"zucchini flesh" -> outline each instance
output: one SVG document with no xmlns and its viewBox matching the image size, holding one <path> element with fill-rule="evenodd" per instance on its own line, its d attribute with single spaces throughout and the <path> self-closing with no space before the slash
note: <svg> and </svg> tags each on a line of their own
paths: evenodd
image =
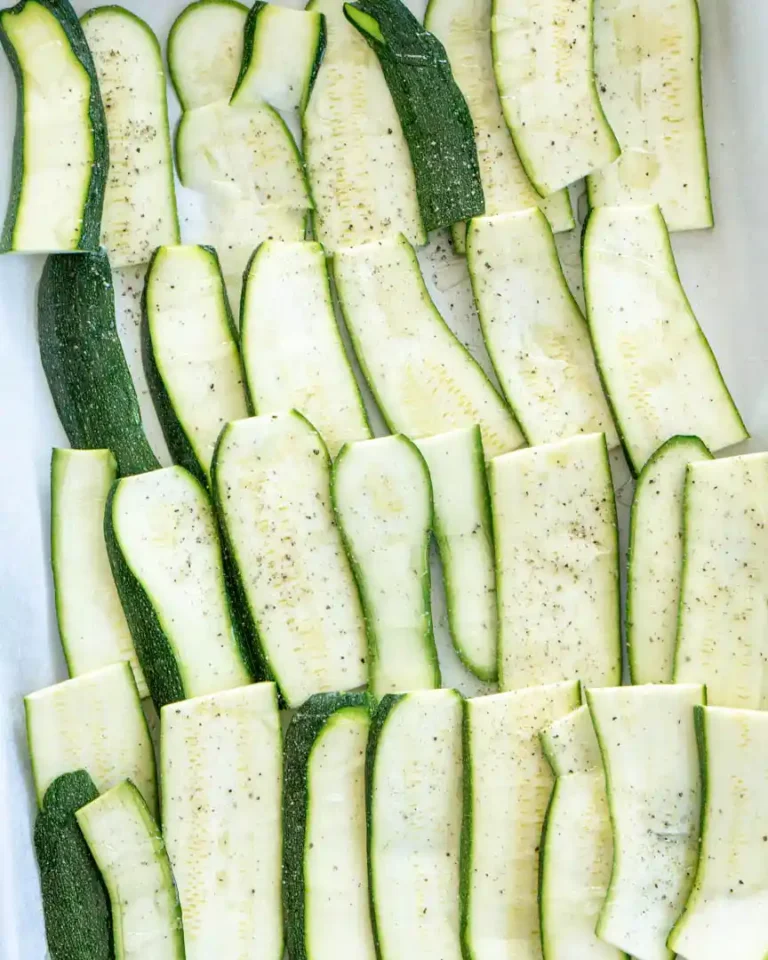
<svg viewBox="0 0 768 960">
<path fill-rule="evenodd" d="M 124 661 L 32 693 L 24 698 L 27 736 L 36 796 L 41 806 L 47 789 L 60 775 L 76 770 L 85 770 L 100 791 L 108 790 L 124 779 L 130 779 L 139 789 L 151 810 L 156 808 L 156 779 L 153 747 L 132 672 L 128 663 Z"/>
<path fill-rule="evenodd" d="M 464 765 L 465 825 L 462 841 L 462 938 L 465 956 L 475 960 L 490 958 L 540 957 L 540 940 L 537 887 L 541 830 L 554 777 L 539 745 L 538 730 L 575 709 L 580 702 L 579 685 L 573 681 L 466 700 L 464 723 Z"/>
<path fill-rule="evenodd" d="M 360 365 L 391 432 L 399 432 L 415 439 L 462 427 L 480 424 L 486 456 L 491 457 L 517 448 L 525 441 L 512 415 L 480 366 L 443 321 L 429 296 L 414 251 L 404 236 L 337 252 L 334 258 L 334 276 L 344 319 Z"/>
<path fill-rule="evenodd" d="M 207 485 L 215 445 L 224 423 L 248 416 L 248 405 L 236 333 L 217 256 L 213 249 L 200 246 L 159 247 L 153 257 L 145 280 L 142 337 L 145 372 L 163 431 L 174 460 Z"/>
<path fill-rule="evenodd" d="M 228 550 L 235 566 L 239 603 L 254 635 L 258 636 L 263 672 L 274 678 L 287 705 L 296 708 L 314 693 L 355 688 L 366 682 L 366 636 L 358 595 L 330 502 L 330 459 L 319 435 L 303 416 L 294 411 L 237 421 L 224 427 L 213 459 L 212 490 Z"/>
<path fill-rule="evenodd" d="M 730 395 L 710 347 L 693 314 L 678 275 L 666 225 L 658 207 L 612 207 L 593 210 L 586 225 L 583 243 L 584 286 L 588 320 L 600 372 L 630 464 L 636 474 L 659 445 L 674 435 L 697 435 L 713 453 L 749 436 Z"/>
<path fill-rule="evenodd" d="M 178 889 L 185 926 L 186 960 L 203 960 L 217 955 L 230 958 L 258 955 L 266 960 L 280 960 L 283 950 L 281 879 L 281 808 L 282 750 L 276 690 L 273 683 L 259 683 L 166 706 L 161 711 L 161 768 L 163 788 L 163 832 Z"/>
<path fill-rule="evenodd" d="M 650 458 L 638 477 L 632 505 L 627 579 L 627 614 L 626 618 L 628 657 L 632 681 L 637 684 L 671 682 L 673 674 L 683 559 L 683 497 L 687 465 L 692 462 L 712 459 L 712 455 L 697 437 L 673 437 L 662 445 Z"/>
<path fill-rule="evenodd" d="M 110 265 L 105 253 L 93 254 L 74 254 L 49 257 L 43 269 L 38 291 L 38 337 L 42 363 L 60 420 L 73 448 L 110 449 L 116 458 L 120 476 L 151 470 L 160 466 L 145 436 L 135 389 L 116 328 L 114 294 Z"/>
<path fill-rule="evenodd" d="M 460 429 L 417 441 L 417 445 L 429 468 L 434 508 L 433 528 L 439 551 L 445 585 L 449 626 L 454 647 L 465 666 L 482 680 L 495 681 L 497 673 L 497 636 L 498 630 L 492 524 L 482 439 L 479 426 Z"/>
<path fill-rule="evenodd" d="M 586 322 L 567 285 L 549 225 L 540 210 L 532 209 L 523 212 L 471 220 L 467 236 L 467 261 L 483 337 L 501 387 L 529 442 L 534 445 L 561 440 L 582 433 L 604 432 L 610 449 L 620 442 L 601 386 Z"/>
<path fill-rule="evenodd" d="M 604 435 L 593 434 L 525 450 L 492 460 L 488 469 L 496 549 L 496 569 L 499 621 L 499 680 L 501 689 L 511 690 L 578 677 L 587 685 L 604 686 L 620 682 L 621 670 L 620 610 L 617 521 L 610 468 Z"/>
<path fill-rule="evenodd" d="M 285 781 L 283 811 L 284 847 L 284 890 L 286 913 L 290 919 L 286 931 L 290 956 L 296 960 L 332 960 L 340 954 L 365 960 L 376 960 L 370 916 L 366 851 L 365 757 L 374 701 L 365 693 L 315 694 L 294 714 L 285 736 Z"/>
<path fill-rule="evenodd" d="M 432 521 L 432 493 L 428 469 L 418 449 L 405 436 L 397 435 L 345 445 L 334 464 L 331 487 L 334 507 L 357 582 L 364 611 L 368 641 L 369 688 L 377 699 L 388 693 L 440 687 L 441 681 L 431 617 L 429 550 Z"/>
<path fill-rule="evenodd" d="M 333 459 L 344 443 L 370 438 L 371 433 L 361 395 L 344 348 L 334 311 L 324 251 L 319 244 L 312 242 L 287 243 L 276 241 L 264 241 L 252 257 L 245 277 L 240 331 L 241 349 L 249 394 L 258 414 L 299 410 L 319 431 Z"/>
<path fill-rule="evenodd" d="M 109 492 L 116 478 L 116 461 L 109 450 L 82 451 L 54 449 L 51 464 L 51 556 L 58 627 L 70 676 L 78 676 L 122 660 L 130 661 L 140 696 L 147 697 L 148 690 L 133 644 L 132 638 L 113 579 L 104 538 L 104 511 Z"/>
<path fill-rule="evenodd" d="M 705 702 L 705 688 L 698 685 L 671 685 L 663 684 L 587 690 L 587 699 L 603 759 L 613 835 L 613 866 L 609 885 L 596 930 L 599 938 L 641 960 L 671 960 L 672 955 L 665 942 L 685 903 L 691 887 L 698 854 L 700 787 L 694 726 L 694 706 Z"/>
<path fill-rule="evenodd" d="M 105 116 L 93 60 L 78 19 L 68 0 L 23 0 L 0 13 L 0 40 L 14 72 L 17 91 L 17 113 L 9 200 L 0 242 L 0 251 L 38 252 L 99 251 L 100 227 L 109 159 Z"/>
<path fill-rule="evenodd" d="M 683 507 L 683 563 L 673 681 L 706 683 L 708 702 L 715 706 L 753 708 L 768 707 L 768 672 L 765 665 L 768 654 L 768 610 L 766 606 L 766 573 L 765 560 L 768 548 L 768 452 L 694 463 L 687 467 Z"/>
<path fill-rule="evenodd" d="M 161 833 L 140 793 L 130 781 L 124 781 L 77 811 L 75 816 L 103 878 L 109 895 L 112 913 L 115 960 L 140 960 L 150 956 L 155 960 L 184 960 L 185 955 L 181 913 L 176 887 Z"/>
</svg>

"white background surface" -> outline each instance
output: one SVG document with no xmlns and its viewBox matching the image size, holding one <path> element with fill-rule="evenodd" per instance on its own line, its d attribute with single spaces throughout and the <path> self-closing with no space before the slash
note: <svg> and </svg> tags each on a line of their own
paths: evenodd
<svg viewBox="0 0 768 960">
<path fill-rule="evenodd" d="M 37 350 L 35 296 L 42 258 L 5 255 L 0 264 L 0 960 L 37 960 L 46 956 L 37 874 L 32 848 L 33 798 L 25 744 L 22 694 L 67 677 L 56 632 L 49 567 L 49 464 L 52 445 L 68 445 L 48 393 Z M 768 449 L 768 311 L 765 304 L 768 275 L 768 201 L 764 182 L 768 168 L 768 6 L 761 0 L 700 0 L 704 39 L 704 93 L 716 226 L 714 231 L 675 236 L 674 245 L 684 285 L 753 438 L 748 449 Z M 439 305 L 458 334 L 477 352 L 480 340 L 463 265 L 445 253 L 447 244 L 435 242 L 425 270 Z M 14 82 L 5 58 L 0 56 L 0 207 L 5 206 L 15 110 Z M 131 368 L 141 376 L 137 358 L 137 314 L 131 298 L 141 291 L 141 272 L 131 271 L 117 280 L 127 292 L 119 322 Z M 127 5 L 151 24 L 164 48 L 168 30 L 185 0 L 128 0 Z M 436 610 L 445 682 L 472 694 L 478 688 L 461 669 L 445 638 L 443 603 L 438 596 Z M 560 243 L 570 277 L 578 277 L 578 237 L 574 234 Z M 164 452 L 154 414 L 144 394 L 141 399 L 151 442 Z M 619 502 L 626 507 L 632 492 L 619 467 Z M 180 196 L 183 239 L 194 239 L 184 227 L 190 199 Z M 169 90 L 171 121 L 175 124 L 179 107 Z M 80 14 L 92 4 L 74 3 Z"/>
</svg>

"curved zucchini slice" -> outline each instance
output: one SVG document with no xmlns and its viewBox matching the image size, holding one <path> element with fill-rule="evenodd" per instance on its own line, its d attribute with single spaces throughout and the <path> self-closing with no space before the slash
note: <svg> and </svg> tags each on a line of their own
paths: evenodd
<svg viewBox="0 0 768 960">
<path fill-rule="evenodd" d="M 216 956 L 231 958 L 257 955 L 265 960 L 281 960 L 283 949 L 281 878 L 282 835 L 281 828 L 282 745 L 276 691 L 273 683 L 258 683 L 166 706 L 161 710 L 161 755 L 163 832 L 178 889 L 184 921 L 187 960 L 202 960 Z"/>
<path fill-rule="evenodd" d="M 434 508 L 433 528 L 439 551 L 445 584 L 449 626 L 454 647 L 465 666 L 482 680 L 494 681 L 497 674 L 497 639 L 498 631 L 492 523 L 482 439 L 479 427 L 473 426 L 415 441 L 429 468 Z"/>
<path fill-rule="evenodd" d="M 285 782 L 283 808 L 284 852 L 283 877 L 289 955 L 296 960 L 334 960 L 341 955 L 359 960 L 375 960 L 376 955 L 371 925 L 366 852 L 367 829 L 366 824 L 365 762 L 373 700 L 365 693 L 315 694 L 294 714 L 285 736 Z"/>
<path fill-rule="evenodd" d="M 674 683 L 706 683 L 708 702 L 717 707 L 768 708 L 768 612 L 766 608 L 766 558 L 768 551 L 768 452 L 741 456 L 693 463 L 687 467 L 683 505 L 683 562 L 674 675 Z"/>
<path fill-rule="evenodd" d="M 465 703 L 464 726 L 464 810 L 465 824 L 462 839 L 462 942 L 467 960 L 485 960 L 489 957 L 535 957 L 541 955 L 537 891 L 541 830 L 553 781 L 538 738 L 539 730 L 578 707 L 580 698 L 579 684 L 574 681 L 469 699 Z"/>
<path fill-rule="evenodd" d="M 694 725 L 694 705 L 705 703 L 705 688 L 699 685 L 673 685 L 663 684 L 587 690 L 587 700 L 603 758 L 613 835 L 613 866 L 609 885 L 596 930 L 599 938 L 640 960 L 673 960 L 665 942 L 688 897 L 697 861 L 701 794 Z"/>
<path fill-rule="evenodd" d="M 496 569 L 499 623 L 499 681 L 501 689 L 517 689 L 576 677 L 592 687 L 619 683 L 621 675 L 621 650 L 618 533 L 611 472 L 603 434 L 593 434 L 525 450 L 490 461 L 489 480 L 496 547 Z"/>
<path fill-rule="evenodd" d="M 116 328 L 114 293 L 110 266 L 105 253 L 52 256 L 46 260 L 38 290 L 38 337 L 42 363 L 59 417 L 71 444 L 75 448 L 112 450 L 117 462 L 119 476 L 155 469 L 159 464 L 145 436 L 135 389 Z"/>
<path fill-rule="evenodd" d="M 427 960 L 461 960 L 459 904 L 459 866 L 462 819 L 462 698 L 456 691 L 445 689 L 384 696 L 374 717 L 368 746 L 367 775 L 369 831 L 368 840 L 371 912 L 379 960 L 395 960 L 404 956 L 417 956 Z"/>
<path fill-rule="evenodd" d="M 159 247 L 152 259 L 145 280 L 142 336 L 145 371 L 163 432 L 174 460 L 207 485 L 215 443 L 225 423 L 248 416 L 249 412 L 236 332 L 230 311 L 224 281 L 215 250 L 200 246 Z"/>
<path fill-rule="evenodd" d="M 257 638 L 264 672 L 275 679 L 288 707 L 297 707 L 314 693 L 352 689 L 366 683 L 366 635 L 358 594 L 333 513 L 330 491 L 330 461 L 320 436 L 303 416 L 293 411 L 238 421 L 225 426 L 215 452 L 212 471 L 212 489 L 227 548 L 235 566 L 238 600 Z"/>
<path fill-rule="evenodd" d="M 17 112 L 9 200 L 0 242 L 0 251 L 35 252 L 99 251 L 103 201 L 109 161 L 105 114 L 92 57 L 77 16 L 68 0 L 21 0 L 14 6 L 0 12 L 0 40 L 14 72 L 17 91 Z"/>
<path fill-rule="evenodd" d="M 332 495 L 334 506 L 359 589 L 367 628 L 369 687 L 374 697 L 381 698 L 384 694 L 440 687 L 441 681 L 431 615 L 429 552 L 432 523 L 432 492 L 427 465 L 415 445 L 401 434 L 343 446 L 332 470 Z"/>
<path fill-rule="evenodd" d="M 703 793 L 701 839 L 697 872 L 689 899 L 668 940 L 669 948 L 682 956 L 705 960 L 720 960 L 725 956 L 736 955 L 744 960 L 763 960 L 768 954 L 768 935 L 764 921 L 768 904 L 768 861 L 764 854 L 768 832 L 768 781 L 765 758 L 768 753 L 768 712 L 698 706 L 694 707 Z"/>
<path fill-rule="evenodd" d="M 181 911 L 173 876 L 161 833 L 140 793 L 130 781 L 124 781 L 78 810 L 75 816 L 101 874 L 108 892 L 112 911 L 115 960 L 140 960 L 150 956 L 155 960 L 184 960 L 185 956 Z"/>
<path fill-rule="evenodd" d="M 49 786 L 61 775 L 76 770 L 85 770 L 100 791 L 107 790 L 127 778 L 138 787 L 150 809 L 154 811 L 156 806 L 156 778 L 153 746 L 130 665 L 124 661 L 27 695 L 24 699 L 27 735 L 35 792 L 40 806 Z"/>
<path fill-rule="evenodd" d="M 130 661 L 140 696 L 147 697 L 148 689 L 133 644 L 132 638 L 113 579 L 104 537 L 104 513 L 109 492 L 116 478 L 116 461 L 109 450 L 80 451 L 54 448 L 51 465 L 51 558 L 57 619 L 62 645 L 70 676 L 75 677 L 123 660 Z"/>
<path fill-rule="evenodd" d="M 683 502 L 687 465 L 692 462 L 712 459 L 712 455 L 698 437 L 678 437 L 666 441 L 649 459 L 638 477 L 631 512 L 627 581 L 627 598 L 626 619 L 628 658 L 632 682 L 636 684 L 671 682 L 673 674 L 683 560 Z"/>
<path fill-rule="evenodd" d="M 467 237 L 467 262 L 484 340 L 504 394 L 531 445 L 563 440 L 578 434 L 604 433 L 610 449 L 620 442 L 601 386 L 586 322 L 567 285 L 549 225 L 540 210 L 532 209 L 519 213 L 473 219 L 469 225 Z"/>
<path fill-rule="evenodd" d="M 108 552 L 115 580 L 153 701 L 158 710 L 167 703 L 245 685 L 252 679 L 248 650 L 234 628 L 226 589 L 221 549 L 213 509 L 203 487 L 189 472 L 178 466 L 120 480 L 114 487 L 106 506 L 105 527 Z"/>
<path fill-rule="evenodd" d="M 338 252 L 333 261 L 334 276 L 345 323 L 366 379 L 390 429 L 416 439 L 461 427 L 480 425 L 486 456 L 492 457 L 519 447 L 525 441 L 512 415 L 482 369 L 445 323 L 428 294 L 414 250 L 403 236 Z"/>
<path fill-rule="evenodd" d="M 287 243 L 267 240 L 257 250 L 251 260 L 245 277 L 240 330 L 241 348 L 248 390 L 256 411 L 261 414 L 299 410 L 319 431 L 333 459 L 345 443 L 369 438 L 371 433 L 361 395 L 344 348 L 334 311 L 325 255 L 321 246 L 313 242 Z"/>
<path fill-rule="evenodd" d="M 658 207 L 612 207 L 592 210 L 583 238 L 584 290 L 589 324 L 599 369 L 631 467 L 637 473 L 660 444 L 674 435 L 696 435 L 714 452 L 748 438 L 747 431 L 724 382 L 715 357 L 695 317 L 679 279 L 667 229 Z"/>
</svg>

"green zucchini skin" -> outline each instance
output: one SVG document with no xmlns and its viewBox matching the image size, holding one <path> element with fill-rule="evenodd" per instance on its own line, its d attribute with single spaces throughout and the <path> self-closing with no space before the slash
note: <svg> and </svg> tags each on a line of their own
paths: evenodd
<svg viewBox="0 0 768 960">
<path fill-rule="evenodd" d="M 110 265 L 105 252 L 49 256 L 43 269 L 38 294 L 38 335 L 41 359 L 60 420 L 73 447 L 84 449 L 110 449 L 116 457 L 119 477 L 144 472 L 160 466 L 145 436 L 135 389 L 116 328 L 114 294 Z"/>
<path fill-rule="evenodd" d="M 98 251 L 100 247 L 101 220 L 109 163 L 109 154 L 105 113 L 99 89 L 94 62 L 77 15 L 68 0 L 20 0 L 15 6 L 4 10 L 0 16 L 0 42 L 9 60 L 17 86 L 17 103 L 16 122 L 12 160 L 10 196 L 0 242 L 0 253 L 14 250 L 14 235 L 24 176 L 24 100 L 25 96 L 22 69 L 15 51 L 3 28 L 3 18 L 20 13 L 28 3 L 33 3 L 49 11 L 59 22 L 68 39 L 71 49 L 86 71 L 90 80 L 89 114 L 94 150 L 90 181 L 83 211 L 81 229 L 76 248 L 85 251 Z"/>
<path fill-rule="evenodd" d="M 46 933 L 51 960 L 113 960 L 111 911 L 107 892 L 99 871 L 75 818 L 75 811 L 98 797 L 98 792 L 88 773 L 83 769 L 58 776 L 47 790 L 34 826 L 34 843 L 40 874 Z"/>
<path fill-rule="evenodd" d="M 344 4 L 344 13 L 348 21 L 357 29 L 376 53 L 399 116 L 414 168 L 417 196 L 426 232 L 483 214 L 485 203 L 474 136 L 473 122 L 464 97 L 454 79 L 445 49 L 438 39 L 426 30 L 400 0 L 359 0 Z"/>
</svg>

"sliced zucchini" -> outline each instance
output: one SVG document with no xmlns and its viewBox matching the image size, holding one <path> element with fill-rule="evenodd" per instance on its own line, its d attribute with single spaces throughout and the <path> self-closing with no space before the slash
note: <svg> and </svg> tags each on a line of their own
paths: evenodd
<svg viewBox="0 0 768 960">
<path fill-rule="evenodd" d="M 632 682 L 637 684 L 671 682 L 673 673 L 683 558 L 683 498 L 687 464 L 692 462 L 711 459 L 712 455 L 698 438 L 676 436 L 665 442 L 649 459 L 638 477 L 632 505 L 627 576 L 627 598 L 626 619 L 628 658 Z"/>
<path fill-rule="evenodd" d="M 250 262 L 245 278 L 241 320 L 241 348 L 249 394 L 258 413 L 264 414 L 295 409 L 301 411 L 320 433 L 333 459 L 344 443 L 368 438 L 371 434 L 360 391 L 345 352 L 334 311 L 324 251 L 319 244 L 312 242 L 287 243 L 267 240 L 257 250 Z"/>
<path fill-rule="evenodd" d="M 224 423 L 248 416 L 248 405 L 236 333 L 217 256 L 213 249 L 200 246 L 159 247 L 153 257 L 145 280 L 142 335 L 145 371 L 164 435 L 174 460 L 192 473 L 203 483 L 207 483 L 215 445 Z"/>
<path fill-rule="evenodd" d="M 75 677 L 123 660 L 130 661 L 140 696 L 147 697 L 148 690 L 112 575 L 104 537 L 104 511 L 109 491 L 116 478 L 116 461 L 109 450 L 80 451 L 54 448 L 51 464 L 51 559 L 57 620 L 63 649 L 70 676 Z"/>
<path fill-rule="evenodd" d="M 314 228 L 316 237 L 330 253 L 339 249 L 402 233 L 413 243 L 420 244 L 427 241 L 417 197 L 415 177 L 399 118 L 375 54 L 343 15 L 344 0 L 312 0 L 310 10 L 324 15 L 327 32 L 327 47 L 303 116 L 303 149 L 314 205 Z"/>
<path fill-rule="evenodd" d="M 34 785 L 38 803 L 42 806 L 47 789 L 61 775 L 77 770 L 86 770 L 99 791 L 107 790 L 125 779 L 131 779 L 141 792 L 151 810 L 156 808 L 156 779 L 153 747 L 130 665 L 123 661 L 27 695 L 24 699 L 27 735 Z"/>
<path fill-rule="evenodd" d="M 338 252 L 334 258 L 334 276 L 344 319 L 364 374 L 391 432 L 400 432 L 415 439 L 462 427 L 480 424 L 486 456 L 491 457 L 518 447 L 525 441 L 510 411 L 477 363 L 444 322 L 427 291 L 414 250 L 403 236 Z"/>
<path fill-rule="evenodd" d="M 0 11 L 0 42 L 6 52 L 16 80 L 17 108 L 9 198 L 0 244 L 0 251 L 34 252 L 99 251 L 100 229 L 109 158 L 105 116 L 94 64 L 78 18 L 68 0 L 21 0 L 14 6 Z"/>
<path fill-rule="evenodd" d="M 161 712 L 161 756 L 163 832 L 178 889 L 185 926 L 187 960 L 200 960 L 218 955 L 228 958 L 258 956 L 268 960 L 280 960 L 283 950 L 281 879 L 282 836 L 280 827 L 281 807 L 282 749 L 277 699 L 274 683 L 259 683 L 165 706 Z"/>
<path fill-rule="evenodd" d="M 694 706 L 705 702 L 705 687 L 691 684 L 671 685 L 663 684 L 587 690 L 587 700 L 602 754 L 613 835 L 613 866 L 609 885 L 596 930 L 599 938 L 639 960 L 671 960 L 672 954 L 665 942 L 689 895 L 697 860 L 701 793 L 694 726 Z"/>
<path fill-rule="evenodd" d="M 763 960 L 768 954 L 768 933 L 764 923 L 768 901 L 768 860 L 764 854 L 768 833 L 768 775 L 764 758 L 768 753 L 768 712 L 696 706 L 695 713 L 703 796 L 701 841 L 697 872 L 689 899 L 668 940 L 669 948 L 682 956 L 703 960 L 717 960 L 729 956 L 737 956 L 742 960 Z"/>
<path fill-rule="evenodd" d="M 439 550 L 446 592 L 449 626 L 454 647 L 462 661 L 480 679 L 491 681 L 497 678 L 497 635 L 498 631 L 492 525 L 484 455 L 480 428 L 474 425 L 420 440 L 416 443 L 429 468 L 434 508 L 433 528 Z"/>
<path fill-rule="evenodd" d="M 658 207 L 595 208 L 588 219 L 583 240 L 584 287 L 588 320 L 601 376 L 632 468 L 637 474 L 660 444 L 674 435 L 696 435 L 714 452 L 744 439 L 749 435 L 726 386 L 712 351 L 696 320 L 679 279 L 666 225 Z"/>
<path fill-rule="evenodd" d="M 429 960 L 461 960 L 459 904 L 459 865 L 462 818 L 462 697 L 454 690 L 445 689 L 384 696 L 374 717 L 368 746 L 367 777 L 369 829 L 368 840 L 371 913 L 379 960 L 395 960 L 404 956 L 416 956 Z"/>
<path fill-rule="evenodd" d="M 586 323 L 565 279 L 550 227 L 540 210 L 530 209 L 523 212 L 471 220 L 467 236 L 467 262 L 484 340 L 504 394 L 529 442 L 534 445 L 561 440 L 582 433 L 604 432 L 610 449 L 618 445 L 619 441 L 601 385 Z"/>
<path fill-rule="evenodd" d="M 286 928 L 289 954 L 294 960 L 334 960 L 340 955 L 358 960 L 376 960 L 370 915 L 366 847 L 365 759 L 373 702 L 365 693 L 315 694 L 294 714 L 285 736 L 285 783 L 283 808 L 284 852 L 283 878 L 286 914 L 290 918 Z"/>
<path fill-rule="evenodd" d="M 119 476 L 155 469 L 159 464 L 145 436 L 135 389 L 116 328 L 114 292 L 109 261 L 104 253 L 55 256 L 49 257 L 44 266 L 38 290 L 38 336 L 42 363 L 59 417 L 71 444 L 76 448 L 112 450 L 117 462 Z"/>
<path fill-rule="evenodd" d="M 111 903 L 115 960 L 184 960 L 185 956 L 181 911 L 173 876 L 161 833 L 140 793 L 130 781 L 124 781 L 75 812 L 75 816 L 105 883 Z"/>
<path fill-rule="evenodd" d="M 114 268 L 146 263 L 158 245 L 180 243 L 166 96 L 166 82 L 161 51 L 155 35 L 145 22 L 122 7 L 106 6 L 89 10 L 80 22 L 93 57 L 106 115 L 109 150 L 109 172 L 107 180 L 100 237 Z"/>
<path fill-rule="evenodd" d="M 490 461 L 489 481 L 496 548 L 496 570 L 499 622 L 499 684 L 505 691 L 576 678 L 591 686 L 605 686 L 621 682 L 621 650 L 618 533 L 611 473 L 604 435 L 594 434 L 529 449 Z"/>
<path fill-rule="evenodd" d="M 429 551 L 432 523 L 432 494 L 428 467 L 415 445 L 402 434 L 345 445 L 334 464 L 332 478 L 332 500 L 359 589 L 367 628 L 369 689 L 379 699 L 383 694 L 440 687 L 441 681 L 431 617 Z"/>
<path fill-rule="evenodd" d="M 568 682 L 466 700 L 464 722 L 464 807 L 465 825 L 462 840 L 462 941 L 466 958 L 478 960 L 488 957 L 540 957 L 540 934 L 537 896 L 540 838 L 553 778 L 537 737 L 541 729 L 579 706 L 580 695 L 578 682 Z"/>
<path fill-rule="evenodd" d="M 701 41 L 699 14 L 697 0 L 650 0 L 639 7 L 630 0 L 595 0 L 594 18 L 595 70 L 602 106 L 622 149 L 617 161 L 591 175 L 586 182 L 591 206 L 658 204 L 671 231 L 712 227 L 713 221 L 700 77 Z"/>
<path fill-rule="evenodd" d="M 683 505 L 683 561 L 674 678 L 676 683 L 705 682 L 709 702 L 716 707 L 768 708 L 768 611 L 766 607 L 766 557 L 768 553 L 768 452 L 736 457 L 692 463 L 687 467 Z"/>
<path fill-rule="evenodd" d="M 259 641 L 259 651 L 265 673 L 274 678 L 287 705 L 296 708 L 314 693 L 357 688 L 366 682 L 366 635 L 358 594 L 334 517 L 330 493 L 330 459 L 319 435 L 304 417 L 294 411 L 241 420 L 225 426 L 213 457 L 212 490 L 229 553 L 235 563 L 238 599 Z"/>
</svg>

